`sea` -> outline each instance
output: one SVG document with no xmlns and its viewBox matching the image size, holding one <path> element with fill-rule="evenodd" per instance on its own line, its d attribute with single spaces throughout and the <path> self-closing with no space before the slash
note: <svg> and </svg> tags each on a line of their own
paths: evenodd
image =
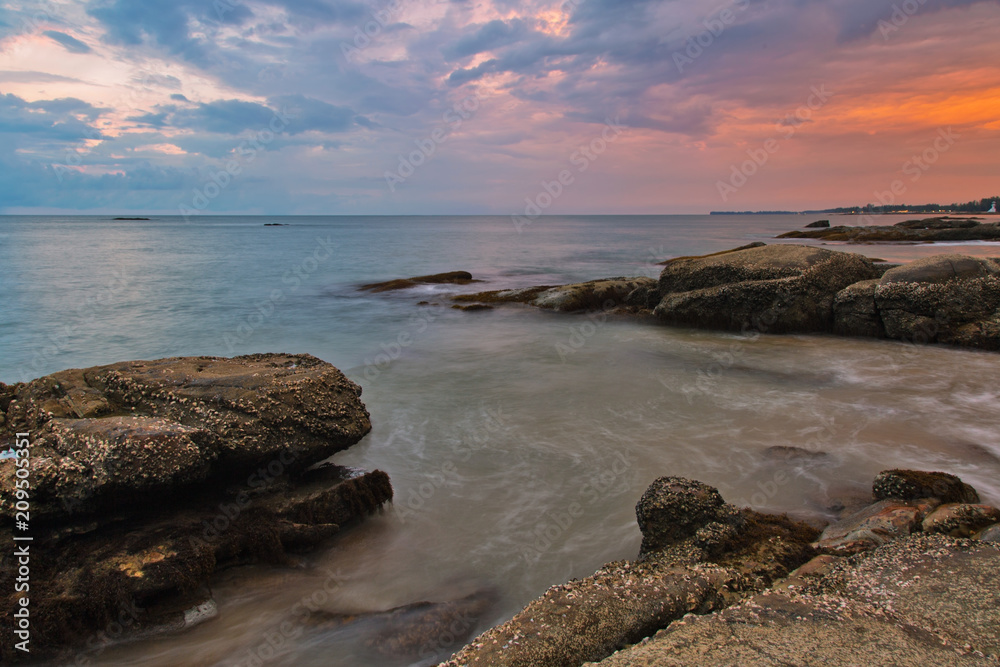
<svg viewBox="0 0 1000 667">
<path fill-rule="evenodd" d="M 744 335 L 668 327 L 602 313 L 560 314 L 515 305 L 470 313 L 450 308 L 449 296 L 463 292 L 566 283 L 613 276 L 658 276 L 661 261 L 764 241 L 825 216 L 834 224 L 856 224 L 851 216 L 760 215 L 548 216 L 516 223 L 506 216 L 308 217 L 216 217 L 113 220 L 111 216 L 0 216 L 0 382 L 23 382 L 55 371 L 134 359 L 269 352 L 308 353 L 334 364 L 361 386 L 373 432 L 332 462 L 391 475 L 396 500 L 385 511 L 288 567 L 250 566 L 219 572 L 211 586 L 215 606 L 201 611 L 210 619 L 185 631 L 127 641 L 120 627 L 97 636 L 64 664 L 257 666 L 426 665 L 445 657 L 477 633 L 511 616 L 550 586 L 589 575 L 606 562 L 636 557 L 640 542 L 634 507 L 645 488 L 660 475 L 680 475 L 715 485 L 729 502 L 812 520 L 833 517 L 832 507 L 866 493 L 879 470 L 898 467 L 942 470 L 959 475 L 992 504 L 1000 503 L 1000 355 L 908 343 L 818 336 Z M 426 637 L 414 651 L 378 651 L 387 616 L 369 615 L 418 602 L 446 602 L 479 593 L 496 603 Z M 830 246 L 898 263 L 947 251 L 1000 257 L 996 243 Z M 456 270 L 469 271 L 481 284 L 426 286 L 384 294 L 359 291 L 361 284 Z M 795 458 L 773 455 L 773 447 L 801 447 L 811 454 Z M 317 623 L 336 614 L 354 615 L 355 623 Z M 889 224 L 914 216 L 882 216 L 876 223 Z"/>
</svg>

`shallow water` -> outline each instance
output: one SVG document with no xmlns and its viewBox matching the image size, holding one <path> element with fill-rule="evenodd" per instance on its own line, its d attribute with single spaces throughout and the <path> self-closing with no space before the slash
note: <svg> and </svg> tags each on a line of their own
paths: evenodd
<svg viewBox="0 0 1000 667">
<path fill-rule="evenodd" d="M 680 216 L 664 218 L 543 218 L 519 235 L 505 218 L 441 219 L 281 219 L 292 227 L 262 227 L 271 218 L 119 223 L 90 219 L 0 219 L 0 309 L 13 315 L 0 324 L 0 380 L 11 382 L 69 367 L 178 354 L 239 354 L 257 351 L 310 352 L 338 366 L 362 386 L 375 429 L 363 442 L 333 458 L 339 464 L 389 472 L 397 499 L 385 512 L 302 560 L 301 568 L 243 568 L 220 574 L 212 586 L 219 616 L 182 634 L 90 650 L 91 665 L 422 665 L 457 648 L 468 635 L 509 617 L 550 585 L 586 575 L 607 561 L 636 556 L 640 539 L 633 506 L 651 480 L 668 473 L 715 484 L 731 502 L 813 518 L 831 515 L 830 505 L 864 491 L 878 471 L 892 466 L 948 470 L 974 485 L 988 502 L 1000 503 L 1000 425 L 995 418 L 1000 355 L 892 343 L 813 336 L 753 337 L 675 329 L 595 315 L 560 315 L 517 307 L 470 313 L 416 304 L 420 299 L 442 303 L 446 293 L 623 275 L 657 275 L 654 260 L 727 248 L 802 226 L 809 218 L 781 216 Z M 497 603 L 424 640 L 410 655 L 385 656 L 365 646 L 380 626 L 375 619 L 337 628 L 318 622 L 321 612 L 378 612 L 418 601 L 456 600 L 478 590 L 497 595 Z M 457 269 L 469 270 L 489 283 L 462 288 L 442 286 L 382 295 L 357 293 L 358 283 Z M 942 251 L 925 246 L 866 246 L 854 249 L 897 262 Z M 787 461 L 764 454 L 776 444 L 827 453 L 823 458 Z M 999 255 L 1000 247 L 977 244 L 944 250 Z M 322 260 L 315 240 L 328 238 L 335 251 Z"/>
</svg>

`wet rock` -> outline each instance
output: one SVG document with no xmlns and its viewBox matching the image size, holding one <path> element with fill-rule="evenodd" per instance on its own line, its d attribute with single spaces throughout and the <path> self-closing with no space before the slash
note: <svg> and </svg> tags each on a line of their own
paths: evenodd
<svg viewBox="0 0 1000 667">
<path fill-rule="evenodd" d="M 829 228 L 830 224 L 829 220 L 819 220 L 805 225 L 805 228 Z"/>
<path fill-rule="evenodd" d="M 167 490 L 175 494 L 184 484 L 219 483 L 240 479 L 263 465 L 299 471 L 356 443 L 371 430 L 369 415 L 360 400 L 361 389 L 334 367 L 310 355 L 267 354 L 231 358 L 197 357 L 127 362 L 80 370 L 65 371 L 14 386 L 0 445 L 12 441 L 15 430 L 32 432 L 33 518 L 47 520 L 155 499 Z M 0 515 L 11 516 L 14 466 L 0 464 Z"/>
<path fill-rule="evenodd" d="M 493 306 L 486 304 L 480 304 L 476 303 L 476 304 L 465 305 L 465 306 L 456 304 L 452 306 L 453 309 L 462 310 L 462 311 L 471 312 L 490 310 L 492 310 Z"/>
<path fill-rule="evenodd" d="M 875 290 L 875 300 L 888 337 L 915 342 L 937 342 L 988 349 L 1000 349 L 1000 322 L 997 318 L 997 310 L 1000 306 L 1000 270 L 992 261 L 959 255 L 938 255 L 892 269 L 883 276 Z"/>
<path fill-rule="evenodd" d="M 397 279 L 383 282 L 367 284 L 360 287 L 361 291 L 381 292 L 408 289 L 419 285 L 438 284 L 451 284 L 464 285 L 484 281 L 474 280 L 470 272 L 460 271 L 420 276 L 402 279 Z"/>
<path fill-rule="evenodd" d="M 885 331 L 875 299 L 875 291 L 880 279 L 873 279 L 852 284 L 838 292 L 833 303 L 834 333 L 839 335 L 881 338 L 885 337 Z"/>
<path fill-rule="evenodd" d="M 739 510 L 725 502 L 717 489 L 703 483 L 679 477 L 660 477 L 648 487 L 636 506 L 637 521 L 643 537 L 640 553 L 647 553 L 695 535 L 697 531 L 711 524 L 721 524 L 725 526 L 738 526 L 742 520 Z"/>
<path fill-rule="evenodd" d="M 975 535 L 975 539 L 985 542 L 1000 544 L 1000 523 L 997 523 L 982 529 Z"/>
<path fill-rule="evenodd" d="M 1000 521 L 1000 510 L 992 506 L 979 504 L 963 504 L 957 503 L 943 505 L 939 507 L 925 517 L 922 523 L 922 530 L 927 533 L 941 533 L 955 537 L 967 537 L 979 530 Z"/>
<path fill-rule="evenodd" d="M 881 272 L 867 257 L 806 246 L 774 245 L 702 257 L 673 260 L 665 266 L 659 281 L 660 302 L 653 313 L 661 321 L 668 324 L 727 330 L 784 333 L 833 332 L 833 304 L 836 294 L 849 285 L 881 276 Z"/>
<path fill-rule="evenodd" d="M 121 610 L 130 610 L 126 634 L 138 636 L 182 626 L 203 617 L 197 606 L 205 602 L 208 579 L 220 568 L 252 562 L 285 563 L 290 553 L 312 548 L 375 511 L 392 498 L 392 488 L 386 473 L 354 471 L 327 465 L 307 468 L 360 440 L 372 428 L 357 386 L 332 366 L 308 355 L 270 354 L 232 358 L 200 357 L 131 362 L 64 372 L 8 388 L 7 418 L 0 444 L 11 441 L 15 432 L 31 433 L 32 509 L 32 551 L 45 554 L 32 562 L 32 654 L 46 656 L 118 623 Z M 0 510 L 10 513 L 14 502 L 14 462 L 0 460 Z M 12 592 L 13 556 L 0 554 L 0 585 Z M 0 604 L 13 609 L 19 594 L 4 592 Z M 0 531 L 0 541 L 12 543 L 11 520 Z M 13 642 L 2 643 L 0 658 L 10 659 Z"/>
<path fill-rule="evenodd" d="M 453 649 L 468 638 L 498 601 L 494 590 L 480 590 L 462 598 L 443 602 L 422 601 L 379 612 L 368 612 L 347 614 L 319 611 L 311 613 L 307 619 L 309 628 L 326 633 L 336 633 L 340 631 L 357 632 L 363 637 L 362 644 L 375 654 L 392 659 L 409 661 L 425 661 L 446 656 L 449 648 Z"/>
<path fill-rule="evenodd" d="M 456 302 L 503 303 L 522 303 L 545 309 L 563 312 L 590 311 L 603 311 L 608 312 L 628 306 L 629 296 L 638 289 L 651 289 L 657 284 L 653 278 L 638 278 L 610 278 L 559 286 L 543 286 L 510 290 L 503 290 L 456 296 L 452 297 Z"/>
<path fill-rule="evenodd" d="M 934 502 L 920 503 L 891 500 L 882 500 L 847 518 L 834 523 L 826 528 L 814 546 L 818 550 L 839 555 L 859 552 L 879 546 L 892 540 L 907 536 L 916 530 L 920 530 L 921 521 L 927 512 L 935 506 Z"/>
<path fill-rule="evenodd" d="M 929 472 L 910 470 L 893 469 L 880 472 L 874 480 L 872 488 L 875 499 L 880 500 L 887 499 L 914 500 L 924 498 L 936 498 L 943 503 L 977 503 L 981 500 L 975 489 L 956 476 L 941 472 Z"/>
</svg>

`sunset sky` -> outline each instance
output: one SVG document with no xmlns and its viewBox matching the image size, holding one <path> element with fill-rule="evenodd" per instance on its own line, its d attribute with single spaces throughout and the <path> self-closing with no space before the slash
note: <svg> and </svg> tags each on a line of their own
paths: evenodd
<svg viewBox="0 0 1000 667">
<path fill-rule="evenodd" d="M 369 3 L 335 0 L 50 0 L 0 3 L 0 213 L 343 214 L 528 213 L 656 213 L 702 213 L 714 210 L 818 208 L 872 202 L 895 187 L 897 201 L 915 203 L 964 201 L 1000 193 L 1000 2 L 968 0 L 565 0 L 373 0 Z"/>
</svg>

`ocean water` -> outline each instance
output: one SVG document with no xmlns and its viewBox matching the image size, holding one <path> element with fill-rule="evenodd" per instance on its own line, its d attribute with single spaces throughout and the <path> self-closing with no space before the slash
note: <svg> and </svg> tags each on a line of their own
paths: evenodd
<svg viewBox="0 0 1000 667">
<path fill-rule="evenodd" d="M 23 381 L 65 368 L 180 355 L 233 355 L 257 352 L 307 352 L 336 365 L 360 385 L 375 428 L 361 443 L 333 458 L 339 464 L 389 472 L 397 499 L 385 512 L 303 559 L 300 568 L 240 568 L 221 573 L 212 586 L 219 616 L 183 633 L 115 645 L 98 641 L 80 655 L 100 665 L 426 665 L 458 648 L 471 635 L 507 618 L 551 585 L 588 574 L 607 561 L 636 556 L 640 540 L 633 507 L 646 486 L 659 475 L 682 475 L 714 484 L 731 502 L 806 517 L 828 516 L 831 503 L 865 491 L 877 471 L 894 466 L 947 470 L 975 485 L 987 501 L 1000 503 L 999 355 L 891 342 L 812 336 L 742 336 L 663 327 L 593 314 L 561 315 L 518 307 L 464 313 L 447 307 L 453 293 L 621 276 L 657 276 L 662 259 L 722 250 L 801 227 L 815 218 L 800 216 L 545 216 L 518 230 L 508 217 L 227 217 L 116 222 L 106 217 L 7 217 L 0 217 L 0 382 Z M 303 614 L 303 601 L 334 613 L 378 612 L 414 602 L 454 600 L 485 590 L 497 603 L 424 642 L 416 653 L 388 657 L 368 648 L 376 621 L 332 629 Z M 463 269 L 485 282 L 468 286 L 431 286 L 380 295 L 358 291 L 360 283 Z M 1000 247 L 986 243 L 945 246 L 864 246 L 847 248 L 894 262 L 947 251 L 998 256 Z M 775 461 L 764 454 L 773 445 L 799 446 L 825 454 L 813 461 Z"/>
</svg>

